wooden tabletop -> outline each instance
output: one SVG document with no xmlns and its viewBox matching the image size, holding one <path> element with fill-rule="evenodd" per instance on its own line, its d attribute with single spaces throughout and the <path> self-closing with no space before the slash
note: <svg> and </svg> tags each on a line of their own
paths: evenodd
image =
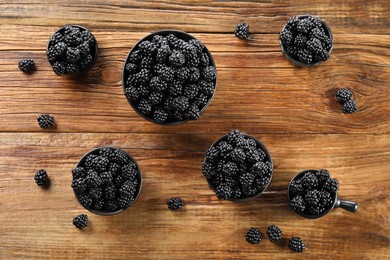
<svg viewBox="0 0 390 260">
<path fill-rule="evenodd" d="M 323 259 L 384 259 L 390 256 L 390 6 L 389 0 L 301 1 L 121 1 L 42 0 L 38 1 L 0 1 L 0 259 L 38 258 L 57 259 L 274 259 L 314 258 Z M 191 33 L 205 44 L 214 56 L 218 69 L 218 87 L 212 103 L 199 120 L 176 126 L 160 126 L 146 121 L 132 109 L 123 95 L 121 73 L 126 54 L 139 39 L 151 32 L 160 29 L 177 29 Z M 264 194 L 254 201 L 240 204 L 218 200 L 202 175 L 201 169 L 205 150 L 214 140 L 233 129 L 238 129 L 259 139 L 266 145 L 273 158 L 275 168 L 272 183 Z M 71 188 L 71 170 L 83 154 L 96 147 L 106 145 L 116 146 L 129 152 L 137 159 L 144 177 L 142 192 L 134 206 L 119 215 L 104 217 L 87 212 L 77 201 Z M 304 219 L 291 211 L 286 201 L 287 184 L 299 170 L 325 168 L 340 182 L 339 194 L 342 198 L 359 202 L 359 209 L 355 214 L 336 208 L 331 214 L 316 220 Z M 319 15 L 331 28 L 334 35 L 334 47 L 330 60 L 314 68 L 301 69 L 293 67 L 282 55 L 278 40 L 278 33 L 289 17 L 302 14 Z M 81 79 L 55 75 L 46 58 L 46 44 L 53 31 L 66 24 L 80 24 L 91 29 L 100 47 L 99 58 L 90 72 Z M 251 245 L 245 241 L 246 230 L 253 225 L 263 231 L 272 223 L 283 229 L 284 239 L 280 244 L 271 243 L 265 238 L 259 245 Z M 352 88 L 360 112 L 345 116 L 335 98 L 335 90 L 342 87 Z M 290 253 L 285 240 L 292 236 L 301 236 L 309 248 L 302 254 Z M 47 191 L 36 186 L 33 176 L 39 168 L 47 169 L 52 185 Z M 253 40 L 245 41 L 235 38 L 233 32 L 240 20 L 249 23 Z M 38 70 L 30 76 L 19 72 L 17 65 L 20 58 L 34 58 Z M 35 118 L 42 113 L 55 115 L 57 129 L 41 130 Z M 183 211 L 174 212 L 167 210 L 166 201 L 170 196 L 180 196 L 187 203 Z M 81 213 L 89 213 L 90 225 L 81 232 L 72 225 L 72 218 Z"/>
</svg>

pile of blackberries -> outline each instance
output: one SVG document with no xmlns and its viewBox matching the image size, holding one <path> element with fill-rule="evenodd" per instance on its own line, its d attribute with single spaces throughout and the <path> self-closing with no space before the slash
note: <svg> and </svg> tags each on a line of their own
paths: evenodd
<svg viewBox="0 0 390 260">
<path fill-rule="evenodd" d="M 136 198 L 140 190 L 141 176 L 139 169 L 135 161 L 121 149 L 106 147 L 92 150 L 92 151 L 80 161 L 76 168 L 72 170 L 73 178 L 72 187 L 79 201 L 84 207 L 102 212 L 114 212 L 119 210 L 128 208 Z"/>
<path fill-rule="evenodd" d="M 234 130 L 215 143 L 207 150 L 203 167 L 203 174 L 214 189 L 218 198 L 232 200 L 253 197 L 261 193 L 267 187 L 271 180 L 273 169 L 273 165 L 270 157 L 265 147 L 260 146 L 260 143 L 250 136 L 242 134 L 239 130 Z"/>
<path fill-rule="evenodd" d="M 127 58 L 124 70 L 123 79 L 125 83 L 125 95 L 132 106 L 146 118 L 158 124 L 166 124 L 198 119 L 201 113 L 205 108 L 214 94 L 216 79 L 216 69 L 213 64 L 212 58 L 205 47 L 202 42 L 194 38 L 187 41 L 183 39 L 179 38 L 182 34 L 178 33 L 176 37 L 174 34 L 149 36 L 134 47 Z M 188 38 L 188 35 L 182 35 Z"/>
<path fill-rule="evenodd" d="M 289 188 L 290 205 L 292 209 L 298 213 L 302 213 L 314 216 L 322 214 L 331 208 L 336 198 L 336 194 L 339 184 L 337 179 L 331 178 L 329 172 L 324 169 L 317 171 L 310 171 L 298 176 L 290 183 Z"/>
<path fill-rule="evenodd" d="M 280 39 L 287 54 L 295 60 L 299 61 L 306 64 L 310 64 L 325 61 L 329 58 L 330 53 L 333 43 L 330 37 L 330 33 L 320 18 L 315 16 L 297 16 L 289 19 L 283 30 L 280 33 Z"/>
<path fill-rule="evenodd" d="M 52 67 L 54 72 L 58 75 L 66 74 L 71 75 L 77 75 L 88 70 L 91 67 L 95 60 L 97 55 L 97 44 L 95 38 L 89 30 L 80 26 L 67 26 L 60 29 L 51 36 L 47 51 L 47 57 Z"/>
</svg>

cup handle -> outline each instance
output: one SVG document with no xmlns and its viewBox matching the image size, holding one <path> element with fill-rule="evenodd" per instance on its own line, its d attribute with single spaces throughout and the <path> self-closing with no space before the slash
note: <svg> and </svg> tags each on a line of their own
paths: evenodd
<svg viewBox="0 0 390 260">
<path fill-rule="evenodd" d="M 344 209 L 345 210 L 352 212 L 356 212 L 358 208 L 358 204 L 359 203 L 350 201 L 342 200 L 341 200 L 337 198 L 337 202 L 336 203 L 335 208 L 339 207 Z"/>
</svg>

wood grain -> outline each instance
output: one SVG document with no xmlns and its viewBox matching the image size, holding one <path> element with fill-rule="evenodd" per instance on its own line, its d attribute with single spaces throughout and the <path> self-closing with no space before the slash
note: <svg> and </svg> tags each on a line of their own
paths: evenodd
<svg viewBox="0 0 390 260">
<path fill-rule="evenodd" d="M 0 220 L 0 259 L 302 259 L 386 259 L 390 254 L 390 120 L 388 116 L 390 112 L 390 2 L 386 0 L 307 1 L 278 0 L 266 1 L 124 1 L 120 0 L 86 1 L 13 0 L 0 2 Z M 217 92 L 211 104 L 199 120 L 174 127 L 158 126 L 144 120 L 133 111 L 123 95 L 121 75 L 124 60 L 131 47 L 140 39 L 152 31 L 169 28 L 187 31 L 203 41 L 214 56 L 218 69 L 218 83 Z M 141 196 L 134 206 L 123 213 L 112 217 L 90 215 L 90 226 L 82 232 L 71 225 L 72 217 L 87 212 L 78 203 L 71 189 L 71 170 L 83 154 L 96 147 L 105 145 L 116 146 L 126 150 L 138 160 L 144 178 Z M 264 194 L 253 202 L 239 204 L 217 200 L 201 173 L 204 151 L 216 139 L 235 127 L 265 142 L 274 160 L 275 170 L 271 185 Z M 342 198 L 359 202 L 359 211 L 354 214 L 338 209 L 322 219 L 307 220 L 292 212 L 285 201 L 288 182 L 299 171 L 311 168 L 327 168 L 340 182 L 340 194 Z M 280 52 L 278 33 L 289 16 L 307 13 L 320 15 L 332 29 L 335 41 L 330 60 L 315 68 L 301 69 L 292 67 Z M 64 24 L 81 24 L 91 29 L 97 39 L 100 48 L 98 61 L 84 78 L 56 77 L 46 60 L 45 47 L 52 32 Z M 244 240 L 245 231 L 252 226 L 257 226 L 264 232 L 269 224 L 277 224 L 283 229 L 284 237 L 301 236 L 306 242 L 309 250 L 296 256 L 287 249 L 286 238 L 277 245 L 266 240 L 253 247 Z M 344 115 L 334 97 L 336 89 L 345 86 L 351 88 L 361 111 L 352 115 Z M 238 40 L 233 35 L 234 26 L 243 19 L 249 23 L 253 38 L 249 41 Z M 37 126 L 36 118 L 41 112 L 55 115 L 58 128 L 44 131 Z M 51 187 L 46 190 L 38 188 L 33 181 L 34 172 L 44 167 L 51 177 Z M 17 67 L 18 60 L 25 57 L 33 57 L 38 70 L 30 75 L 22 74 Z M 165 203 L 170 196 L 181 196 L 187 203 L 182 212 L 169 212 Z"/>
</svg>

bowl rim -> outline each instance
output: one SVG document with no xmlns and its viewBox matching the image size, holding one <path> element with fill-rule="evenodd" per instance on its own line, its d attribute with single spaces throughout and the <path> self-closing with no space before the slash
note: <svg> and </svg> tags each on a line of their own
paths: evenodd
<svg viewBox="0 0 390 260">
<path fill-rule="evenodd" d="M 290 181 L 288 185 L 287 194 L 287 198 L 289 205 L 290 209 L 299 215 L 306 218 L 313 219 L 319 218 L 324 216 L 331 212 L 334 208 L 335 207 L 338 200 L 338 196 L 337 192 L 333 193 L 331 193 L 333 201 L 332 205 L 327 209 L 325 211 L 318 215 L 313 215 L 298 211 L 295 211 L 291 208 L 290 203 L 291 200 L 293 196 L 290 195 L 290 188 L 293 181 L 302 177 L 305 173 L 312 172 L 314 173 L 320 171 L 318 170 L 313 169 L 309 169 L 301 171 L 293 177 Z"/>
<path fill-rule="evenodd" d="M 160 30 L 152 32 L 137 41 L 130 50 L 125 60 L 124 64 L 122 68 L 122 86 L 125 97 L 128 102 L 131 106 L 135 112 L 143 118 L 153 123 L 160 125 L 165 125 L 169 126 L 183 124 L 189 121 L 197 121 L 188 119 L 179 121 L 169 122 L 165 122 L 161 123 L 154 120 L 154 119 L 147 116 L 141 113 L 135 105 L 125 95 L 127 78 L 130 74 L 126 72 L 126 65 L 128 64 L 128 60 L 133 51 L 136 51 L 140 43 L 146 40 L 151 40 L 156 35 L 166 35 L 171 34 L 183 36 L 188 40 L 195 39 L 199 40 L 194 36 L 186 32 L 178 30 L 168 29 L 163 29 L 165 30 Z M 216 73 L 216 77 L 213 81 L 214 85 L 214 91 L 207 103 L 199 112 L 199 115 L 202 115 L 211 102 L 215 95 L 217 87 L 217 82 L 218 74 L 216 64 L 214 59 L 211 53 L 203 42 L 204 49 L 204 53 L 207 53 L 211 64 L 215 69 Z"/>
<path fill-rule="evenodd" d="M 46 48 L 46 57 L 48 58 L 47 56 L 50 45 L 51 40 L 54 34 L 55 34 L 58 32 L 62 32 L 65 28 L 69 26 L 76 27 L 82 30 L 90 32 L 94 40 L 94 42 L 95 50 L 93 54 L 93 58 L 92 62 L 89 67 L 88 67 L 75 76 L 82 74 L 88 71 L 89 71 L 96 61 L 98 56 L 98 44 L 96 38 L 91 31 L 87 28 L 81 25 L 73 24 L 69 24 L 64 26 L 63 26 L 53 32 L 49 38 Z M 52 66 L 53 64 L 53 62 L 48 59 L 47 59 L 50 65 Z M 73 75 L 65 74 L 63 75 L 67 75 L 71 76 Z"/>
<path fill-rule="evenodd" d="M 288 54 L 281 40 L 280 39 L 280 33 L 284 30 L 287 25 L 287 22 L 286 22 L 279 33 L 279 42 L 283 56 L 293 64 L 294 66 L 299 67 L 313 67 L 318 65 L 324 62 L 325 61 L 320 61 L 313 63 L 308 63 L 310 64 L 303 63 L 297 60 Z M 305 15 L 301 15 L 293 16 L 298 18 L 299 19 L 303 19 L 309 17 L 315 17 L 320 18 L 323 26 L 327 34 L 331 41 L 331 47 L 329 51 L 329 57 L 333 49 L 334 44 L 333 39 L 333 34 L 330 28 L 326 23 L 326 22 L 322 20 L 319 16 L 307 14 L 303 14 Z"/>
<path fill-rule="evenodd" d="M 118 214 L 124 211 L 132 206 L 137 200 L 140 195 L 142 188 L 142 174 L 139 166 L 137 162 L 134 158 L 134 157 L 125 151 L 123 149 L 112 146 L 102 146 L 93 149 L 84 154 L 80 159 L 76 165 L 76 167 L 82 167 L 81 165 L 85 160 L 87 156 L 91 154 L 95 154 L 99 151 L 104 148 L 108 148 L 114 151 L 117 150 L 122 150 L 130 159 L 136 166 L 137 170 L 139 183 L 137 187 L 136 195 L 134 201 L 129 204 L 128 207 L 114 211 L 96 210 L 85 206 L 80 202 L 79 195 L 72 187 L 72 189 L 77 200 L 81 206 L 82 206 L 89 211 L 95 214 L 103 216 L 110 216 Z M 74 179 L 72 175 L 72 177 L 72 182 Z"/>
<path fill-rule="evenodd" d="M 238 203 L 246 202 L 254 200 L 259 197 L 265 191 L 266 191 L 272 181 L 274 169 L 273 169 L 271 173 L 270 179 L 266 186 L 265 186 L 263 190 L 254 195 L 249 197 L 239 198 L 233 199 L 235 198 L 230 198 L 226 199 L 226 200 Z M 254 139 L 259 148 L 260 148 L 265 152 L 266 156 L 265 158 L 274 166 L 272 158 L 268 150 L 264 144 L 256 138 L 251 135 L 245 133 L 241 133 L 247 138 L 249 138 Z M 228 134 L 225 134 L 212 143 L 208 148 L 209 149 L 216 146 L 219 142 L 224 141 L 227 139 Z M 211 183 L 209 179 L 204 176 L 208 184 L 210 189 L 212 189 L 216 194 L 216 187 Z M 203 162 L 203 166 L 206 162 L 206 158 L 204 158 Z"/>
</svg>

